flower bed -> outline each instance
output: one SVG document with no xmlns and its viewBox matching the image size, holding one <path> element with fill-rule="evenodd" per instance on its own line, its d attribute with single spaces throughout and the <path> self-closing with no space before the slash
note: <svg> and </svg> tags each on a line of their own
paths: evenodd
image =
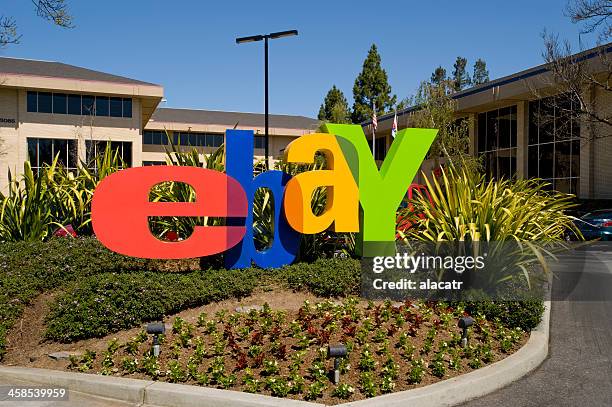
<svg viewBox="0 0 612 407">
<path fill-rule="evenodd" d="M 509 328 L 497 320 L 491 321 L 480 315 L 474 315 L 475 323 L 470 329 L 468 347 L 461 347 L 461 330 L 457 328 L 457 320 L 465 314 L 462 305 L 452 308 L 442 303 L 367 303 L 348 297 L 343 303 L 328 301 L 316 303 L 305 302 L 297 311 L 274 310 L 265 304 L 262 310 L 240 314 L 222 310 L 213 315 L 201 314 L 194 325 L 178 317 L 174 318 L 171 328 L 162 339 L 162 352 L 157 358 L 151 354 L 151 339 L 143 331 L 127 342 L 110 341 L 105 352 L 86 351 L 82 356 L 71 358 L 68 368 L 77 371 L 141 378 L 214 387 L 322 402 L 333 404 L 348 400 L 355 400 L 407 389 L 468 372 L 501 359 L 521 346 L 529 336 L 519 328 Z M 336 385 L 329 379 L 334 360 L 328 357 L 328 344 L 346 344 L 348 356 L 340 359 L 340 382 Z"/>
</svg>

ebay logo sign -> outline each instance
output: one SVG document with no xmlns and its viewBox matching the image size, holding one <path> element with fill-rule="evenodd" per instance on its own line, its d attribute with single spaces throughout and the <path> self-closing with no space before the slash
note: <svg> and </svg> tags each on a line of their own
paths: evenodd
<svg viewBox="0 0 612 407">
<path fill-rule="evenodd" d="M 294 262 L 302 234 L 314 234 L 330 229 L 336 232 L 357 232 L 357 251 L 364 257 L 387 255 L 395 252 L 396 211 L 437 134 L 437 130 L 408 128 L 398 132 L 380 169 L 376 165 L 362 127 L 358 125 L 326 124 L 327 133 L 311 133 L 295 139 L 286 147 L 284 160 L 289 163 L 302 164 L 313 163 L 317 152 L 325 156 L 325 168 L 303 172 L 293 176 L 278 170 L 270 170 L 253 177 L 253 130 L 226 130 L 225 173 L 197 167 L 169 166 L 136 167 L 123 170 L 104 178 L 95 190 L 92 205 L 92 221 L 94 232 L 101 243 L 111 250 L 127 256 L 156 259 L 174 259 L 202 257 L 224 252 L 226 268 L 249 268 L 253 262 L 262 267 L 277 267 Z M 225 226 L 196 226 L 191 236 L 182 241 L 172 242 L 160 241 L 149 230 L 149 217 L 217 217 L 226 219 Z M 256 250 L 253 237 L 253 199 L 258 188 L 268 188 L 274 200 L 274 238 L 270 247 L 262 251 Z M 149 193 L 154 186 L 169 181 L 180 182 L 190 185 L 196 193 L 195 202 L 150 202 Z M 317 217 L 311 210 L 312 192 L 321 187 L 327 188 L 327 199 L 325 211 Z"/>
</svg>

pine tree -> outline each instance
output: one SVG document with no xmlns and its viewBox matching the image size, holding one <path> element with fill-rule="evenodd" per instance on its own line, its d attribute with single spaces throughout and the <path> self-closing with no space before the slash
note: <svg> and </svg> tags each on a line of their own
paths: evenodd
<svg viewBox="0 0 612 407">
<path fill-rule="evenodd" d="M 318 119 L 324 121 L 343 124 L 350 123 L 350 112 L 348 103 L 342 91 L 338 89 L 334 84 L 325 97 L 318 114 Z"/>
<path fill-rule="evenodd" d="M 453 87 L 455 91 L 459 91 L 465 88 L 470 85 L 471 81 L 468 73 L 466 70 L 467 63 L 467 59 L 463 57 L 458 56 L 454 65 L 453 78 Z"/>
<path fill-rule="evenodd" d="M 446 69 L 441 66 L 438 66 L 432 74 L 431 77 L 430 82 L 435 85 L 441 85 L 444 80 L 446 80 Z"/>
<path fill-rule="evenodd" d="M 472 81 L 472 85 L 476 85 L 488 82 L 489 80 L 489 73 L 486 67 L 486 62 L 480 58 L 474 63 Z"/>
<path fill-rule="evenodd" d="M 376 46 L 373 43 L 363 64 L 362 72 L 357 76 L 354 84 L 353 91 L 354 102 L 352 112 L 352 121 L 357 124 L 372 118 L 372 106 L 375 102 L 377 114 L 382 114 L 391 110 L 395 104 L 397 99 L 395 95 L 391 95 L 391 86 L 389 85 L 386 71 L 381 66 L 381 59 Z"/>
</svg>

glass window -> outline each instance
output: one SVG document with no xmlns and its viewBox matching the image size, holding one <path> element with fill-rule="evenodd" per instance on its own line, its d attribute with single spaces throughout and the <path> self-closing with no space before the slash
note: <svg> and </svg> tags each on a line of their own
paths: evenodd
<svg viewBox="0 0 612 407">
<path fill-rule="evenodd" d="M 97 170 L 96 165 L 97 165 L 96 160 L 97 157 L 104 154 L 109 142 L 110 144 L 110 148 L 113 153 L 117 151 L 124 163 L 126 167 L 131 167 L 132 163 L 132 142 L 109 141 L 97 140 L 96 141 L 86 140 L 86 159 L 88 167 L 94 170 Z"/>
<path fill-rule="evenodd" d="M 147 144 L 148 145 L 153 144 L 153 136 L 151 131 L 144 131 L 143 134 L 143 144 Z"/>
<path fill-rule="evenodd" d="M 572 109 L 573 103 L 570 97 L 563 95 L 559 95 L 530 102 L 529 127 L 530 133 L 528 151 L 528 173 L 530 177 L 539 177 L 552 182 L 553 188 L 563 192 L 578 193 L 580 166 L 580 140 L 578 139 L 580 132 L 579 121 L 574 119 L 575 114 Z M 540 137 L 532 137 L 532 133 L 537 133 Z"/>
<path fill-rule="evenodd" d="M 77 154 L 77 144 L 76 140 L 57 139 L 27 138 L 28 158 L 33 168 L 37 173 L 46 165 L 51 165 L 56 156 L 59 164 L 70 170 L 76 170 L 78 157 Z"/>
<path fill-rule="evenodd" d="M 539 100 L 529 102 L 529 131 L 528 144 L 532 145 L 538 143 L 538 132 L 539 128 L 538 124 L 539 106 Z"/>
<path fill-rule="evenodd" d="M 254 148 L 257 149 L 264 149 L 265 147 L 265 136 L 255 136 L 254 144 Z"/>
<path fill-rule="evenodd" d="M 132 99 L 130 98 L 124 98 L 123 101 L 123 117 L 127 118 L 131 118 L 132 116 Z"/>
<path fill-rule="evenodd" d="M 71 94 L 69 95 L 68 96 L 68 114 L 75 115 L 81 115 L 81 95 Z"/>
<path fill-rule="evenodd" d="M 224 135 L 222 134 L 217 134 L 213 135 L 213 147 L 219 147 L 223 144 L 224 140 Z"/>
<path fill-rule="evenodd" d="M 110 99 L 110 116 L 113 117 L 122 117 L 122 98 L 112 97 Z"/>
<path fill-rule="evenodd" d="M 38 110 L 38 105 L 37 107 L 38 101 L 38 96 L 37 92 L 32 91 L 28 91 L 27 94 L 27 111 L 30 112 L 37 112 Z"/>
<path fill-rule="evenodd" d="M 94 105 L 95 99 L 93 96 L 87 95 L 83 95 L 82 98 L 82 114 L 85 115 L 93 115 L 94 113 Z"/>
<path fill-rule="evenodd" d="M 538 170 L 539 166 L 538 147 L 537 145 L 528 146 L 528 178 L 535 178 L 539 177 Z"/>
<path fill-rule="evenodd" d="M 580 177 L 580 140 L 573 140 L 571 143 L 571 177 Z"/>
<path fill-rule="evenodd" d="M 166 162 L 160 161 L 143 161 L 142 164 L 144 166 L 155 166 L 166 165 Z"/>
<path fill-rule="evenodd" d="M 47 92 L 38 92 L 38 112 L 41 113 L 52 113 L 52 94 Z"/>
<path fill-rule="evenodd" d="M 67 112 L 67 96 L 66 94 L 58 93 L 54 93 L 53 96 L 53 113 L 58 114 L 66 114 Z"/>
<path fill-rule="evenodd" d="M 38 139 L 27 138 L 28 150 L 28 159 L 33 167 L 35 167 L 37 162 L 38 162 L 38 142 L 37 144 Z"/>
<path fill-rule="evenodd" d="M 509 148 L 511 145 L 511 140 L 510 135 L 511 127 L 510 120 L 511 122 L 510 112 L 510 108 L 504 108 L 499 110 L 498 122 L 499 136 L 499 148 Z"/>
<path fill-rule="evenodd" d="M 484 157 L 483 162 L 487 173 L 494 177 L 500 177 L 509 178 L 513 177 L 516 171 L 517 131 L 516 120 L 516 105 L 494 110 L 484 113 L 478 114 L 477 143 L 478 153 Z"/>
<path fill-rule="evenodd" d="M 554 143 L 548 143 L 539 145 L 539 176 L 542 178 L 552 178 L 554 173 L 553 174 L 554 156 Z"/>
<path fill-rule="evenodd" d="M 486 136 L 487 132 L 486 123 L 486 113 L 479 113 L 478 116 L 477 140 L 478 144 L 478 152 L 486 151 Z"/>
<path fill-rule="evenodd" d="M 554 173 L 555 178 L 567 178 L 571 177 L 571 142 L 563 142 L 555 143 L 555 162 Z"/>
<path fill-rule="evenodd" d="M 109 116 L 109 98 L 106 96 L 96 96 L 95 109 L 95 115 L 98 116 Z"/>
<path fill-rule="evenodd" d="M 38 161 L 37 165 L 39 168 L 43 164 L 50 164 L 53 159 L 53 151 L 52 146 L 53 142 L 52 139 L 38 139 Z"/>
</svg>

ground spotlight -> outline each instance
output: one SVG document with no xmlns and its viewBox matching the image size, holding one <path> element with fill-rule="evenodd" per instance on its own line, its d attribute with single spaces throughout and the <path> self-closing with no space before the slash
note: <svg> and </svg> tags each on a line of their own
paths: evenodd
<svg viewBox="0 0 612 407">
<path fill-rule="evenodd" d="M 468 328 L 474 324 L 474 320 L 471 316 L 466 316 L 459 319 L 458 326 L 463 330 L 462 332 L 461 343 L 462 347 L 466 347 L 467 346 Z"/>
<path fill-rule="evenodd" d="M 329 345 L 328 352 L 328 357 L 334 357 L 334 384 L 338 384 L 340 377 L 340 372 L 339 368 L 340 358 L 347 356 L 347 349 L 346 345 L 342 344 L 338 344 L 334 345 Z"/>
<path fill-rule="evenodd" d="M 147 334 L 153 335 L 153 356 L 158 357 L 160 353 L 160 348 L 159 335 L 165 334 L 165 324 L 161 323 L 151 323 L 147 324 Z"/>
</svg>

